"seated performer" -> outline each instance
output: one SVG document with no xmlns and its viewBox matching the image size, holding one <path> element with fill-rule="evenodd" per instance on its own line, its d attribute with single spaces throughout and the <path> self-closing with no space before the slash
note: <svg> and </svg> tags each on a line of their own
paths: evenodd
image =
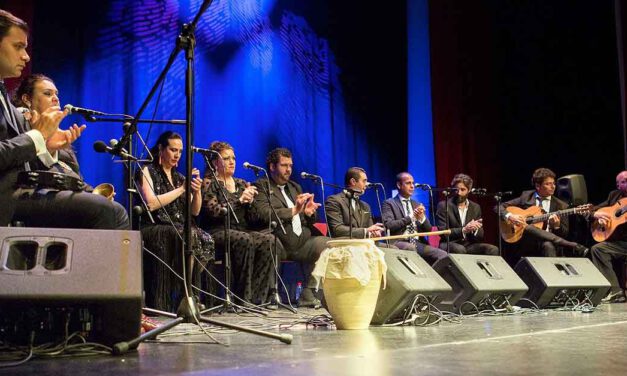
<svg viewBox="0 0 627 376">
<path fill-rule="evenodd" d="M 451 229 L 451 233 L 448 237 L 448 249 L 450 253 L 498 255 L 499 253 L 498 247 L 493 245 L 481 242 L 484 235 L 484 231 L 482 226 L 481 209 L 478 204 L 469 200 L 468 195 L 473 185 L 473 181 L 468 175 L 462 174 L 456 174 L 451 182 L 451 186 L 458 189 L 452 197 L 438 203 L 436 214 L 436 218 L 438 229 Z M 439 247 L 445 251 L 447 248 L 447 237 L 442 237 Z M 448 223 L 447 220 L 447 212 L 446 205 L 448 205 Z"/>
<path fill-rule="evenodd" d="M 618 226 L 611 235 L 609 239 L 600 243 L 594 245 L 591 249 L 591 256 L 593 262 L 601 272 L 611 283 L 611 289 L 609 295 L 602 301 L 609 302 L 625 302 L 626 300 L 623 288 L 619 282 L 613 267 L 614 262 L 618 262 L 622 270 L 627 259 L 627 226 L 623 224 Z M 612 220 L 611 215 L 606 212 L 598 210 L 599 209 L 616 205 L 618 201 L 627 197 L 627 171 L 622 171 L 616 177 L 616 182 L 617 190 L 610 192 L 607 199 L 602 203 L 593 208 L 594 212 L 593 217 L 601 226 L 608 226 Z M 623 201 L 619 206 L 625 206 Z"/>
<path fill-rule="evenodd" d="M 382 204 L 382 215 L 384 226 L 390 231 L 391 235 L 395 235 L 410 234 L 418 232 L 427 232 L 431 231 L 431 225 L 426 215 L 424 206 L 411 198 L 414 192 L 415 186 L 413 176 L 407 172 L 401 172 L 396 176 L 397 186 L 399 193 L 396 197 L 388 199 Z M 424 239 L 410 238 L 406 240 L 397 241 L 393 244 L 400 249 L 412 251 L 416 252 L 431 264 L 447 256 L 446 252 L 442 250 L 426 244 Z"/>
<path fill-rule="evenodd" d="M 21 171 L 35 169 L 42 163 L 47 168 L 57 162 L 57 151 L 68 146 L 79 137 L 85 126 L 74 125 L 65 131 L 59 130 L 58 126 L 68 113 L 57 106 L 51 107 L 41 113 L 36 113 L 29 125 L 9 100 L 3 79 L 19 76 L 31 57 L 26 53 L 28 26 L 24 21 L 3 10 L 0 10 L 0 58 L 4 63 L 0 65 L 0 110 L 3 114 L 0 118 L 0 208 L 0 226 L 6 226 L 16 219 L 28 226 L 111 229 L 116 227 L 115 212 L 112 203 L 103 197 L 82 192 L 56 189 L 37 189 L 30 187 L 16 188 L 17 177 Z M 17 207 L 19 218 L 12 218 Z"/>
<path fill-rule="evenodd" d="M 367 181 L 367 176 L 364 170 L 358 167 L 350 167 L 345 174 L 345 185 L 346 189 L 344 191 L 328 197 L 325 203 L 325 207 L 327 215 L 328 227 L 332 237 L 336 238 L 341 237 L 350 237 L 358 239 L 382 236 L 385 227 L 380 223 L 373 224 L 372 214 L 370 206 L 358 197 L 365 192 Z M 349 211 L 349 204 L 351 207 Z"/>
<path fill-rule="evenodd" d="M 175 299 L 182 298 L 183 282 L 172 274 L 167 265 L 172 265 L 177 273 L 181 273 L 183 262 L 181 251 L 184 230 L 186 201 L 185 192 L 185 176 L 175 170 L 183 151 L 182 136 L 171 131 L 166 131 L 160 135 L 155 146 L 150 150 L 155 160 L 150 164 L 144 166 L 139 177 L 140 185 L 140 192 L 152 215 L 154 224 L 146 213 L 143 218 L 144 224 L 141 229 L 145 248 L 164 261 L 166 265 L 148 255 L 144 259 L 144 275 L 147 306 L 162 310 L 171 311 L 175 310 Z M 192 223 L 192 236 L 191 253 L 202 265 L 196 268 L 192 266 L 193 284 L 199 286 L 202 266 L 214 258 L 214 242 L 210 235 Z M 191 183 L 192 215 L 196 216 L 200 213 L 202 202 L 201 189 L 202 181 L 199 177 L 199 171 L 194 168 Z"/>
<path fill-rule="evenodd" d="M 306 265 L 305 277 L 307 281 L 299 300 L 299 307 L 319 307 L 321 303 L 314 294 L 316 282 L 311 276 L 313 266 L 326 246 L 328 237 L 312 235 L 316 218 L 316 211 L 320 204 L 314 201 L 314 195 L 309 193 L 303 193 L 300 185 L 290 179 L 293 167 L 292 154 L 287 148 L 277 148 L 269 152 L 266 161 L 269 172 L 270 180 L 263 178 L 258 179 L 254 184 L 260 194 L 254 202 L 260 223 L 267 228 L 269 221 L 277 220 L 271 210 L 270 205 L 275 209 L 285 228 L 287 234 L 282 234 L 281 229 L 277 230 L 277 235 L 284 247 L 287 260 L 299 261 Z M 270 202 L 269 204 L 264 192 L 268 192 L 268 183 L 270 187 Z"/>
<path fill-rule="evenodd" d="M 561 218 L 554 214 L 549 217 L 547 222 L 542 229 L 526 224 L 524 216 L 509 213 L 505 210 L 511 206 L 526 209 L 532 206 L 540 206 L 545 213 L 553 212 L 567 208 L 567 204 L 553 196 L 555 189 L 555 173 L 548 168 L 538 168 L 533 172 L 532 180 L 535 190 L 524 191 L 519 197 L 501 204 L 502 219 L 512 224 L 525 225 L 523 236 L 514 246 L 520 255 L 528 256 L 538 254 L 548 257 L 557 257 L 556 247 L 564 247 L 572 249 L 576 255 L 584 256 L 589 250 L 582 245 L 563 239 L 568 233 L 568 221 L 559 219 Z"/>
<path fill-rule="evenodd" d="M 234 176 L 236 166 L 233 146 L 225 142 L 216 141 L 211 144 L 210 149 L 216 151 L 222 157 L 211 160 L 217 176 L 217 182 L 209 169 L 205 173 L 203 184 L 203 201 L 201 227 L 209 231 L 219 248 L 225 246 L 225 216 L 224 211 L 226 206 L 222 190 L 232 207 L 239 223 L 235 221 L 231 213 L 229 234 L 234 285 L 233 291 L 240 297 L 249 302 L 262 303 L 266 301 L 269 296 L 270 291 L 274 286 L 275 271 L 273 258 L 275 243 L 274 235 L 250 230 L 249 223 L 257 221 L 252 203 L 258 199 L 257 187 L 251 185 L 245 181 Z M 276 246 L 280 261 L 284 251 L 281 243 L 277 239 Z"/>
<path fill-rule="evenodd" d="M 60 101 L 59 97 L 59 93 L 53 81 L 49 77 L 39 74 L 33 74 L 23 79 L 15 94 L 13 102 L 24 115 L 26 120 L 30 122 L 32 113 L 42 113 L 52 107 L 59 106 Z M 58 149 L 58 161 L 50 166 L 45 166 L 42 162 L 37 165 L 37 170 L 44 170 L 62 173 L 79 180 L 83 180 L 79 167 L 78 161 L 74 152 L 71 147 Z M 129 225 L 128 215 L 125 208 L 117 202 L 110 200 L 113 207 L 115 221 L 114 228 L 119 229 L 127 229 Z M 16 220 L 24 219 L 27 223 L 32 224 L 34 219 L 28 219 L 29 213 L 22 213 L 20 209 L 15 216 Z M 86 183 L 84 191 L 92 192 L 94 188 Z"/>
</svg>

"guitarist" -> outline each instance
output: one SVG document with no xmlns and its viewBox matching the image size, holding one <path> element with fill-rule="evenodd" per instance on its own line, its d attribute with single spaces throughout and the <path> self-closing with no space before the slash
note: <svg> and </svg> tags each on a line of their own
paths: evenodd
<svg viewBox="0 0 627 376">
<path fill-rule="evenodd" d="M 568 221 L 561 221 L 558 215 L 551 215 L 542 229 L 527 224 L 522 237 L 515 245 L 521 256 L 531 256 L 539 254 L 546 257 L 557 257 L 557 247 L 564 247 L 573 249 L 574 253 L 580 256 L 585 256 L 589 250 L 582 245 L 563 239 L 568 233 Z M 545 213 L 566 209 L 568 205 L 564 202 L 553 196 L 556 187 L 555 182 L 556 173 L 546 168 L 537 168 L 532 175 L 532 183 L 536 190 L 523 191 L 519 198 L 504 202 L 501 206 L 502 219 L 512 224 L 525 224 L 524 218 L 519 215 L 508 213 L 505 208 L 512 206 L 526 209 L 532 206 L 541 206 Z"/>
<path fill-rule="evenodd" d="M 616 274 L 613 268 L 613 262 L 618 261 L 624 264 L 627 259 L 627 226 L 620 226 L 612 235 L 611 239 L 594 245 L 591 249 L 592 261 L 606 278 L 611 282 L 611 290 L 607 297 L 602 300 L 605 302 L 625 302 L 626 300 L 624 292 L 620 285 Z M 616 177 L 616 183 L 617 189 L 610 192 L 606 201 L 594 207 L 594 212 L 593 217 L 603 225 L 610 219 L 607 214 L 595 210 L 616 204 L 618 200 L 627 197 L 627 171 L 622 171 Z"/>
</svg>

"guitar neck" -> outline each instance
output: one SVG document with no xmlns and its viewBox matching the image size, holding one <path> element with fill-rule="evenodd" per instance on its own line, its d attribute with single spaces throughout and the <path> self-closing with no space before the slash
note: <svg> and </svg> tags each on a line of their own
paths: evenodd
<svg viewBox="0 0 627 376">
<path fill-rule="evenodd" d="M 562 216 L 566 216 L 575 213 L 579 210 L 581 210 L 581 209 L 577 207 L 578 208 L 573 208 L 565 209 L 540 215 L 535 216 L 527 218 L 526 222 L 529 224 L 533 224 L 547 221 L 549 217 L 553 215 Z"/>
</svg>

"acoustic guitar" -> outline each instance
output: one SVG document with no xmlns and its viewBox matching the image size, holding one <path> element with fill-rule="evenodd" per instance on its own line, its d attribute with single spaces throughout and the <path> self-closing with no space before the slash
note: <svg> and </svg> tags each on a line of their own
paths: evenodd
<svg viewBox="0 0 627 376">
<path fill-rule="evenodd" d="M 555 215 L 562 217 L 568 216 L 574 214 L 584 214 L 590 211 L 592 204 L 586 204 L 573 208 L 565 209 L 553 212 L 545 213 L 540 206 L 531 206 L 526 209 L 522 209 L 518 207 L 512 206 L 506 208 L 505 211 L 514 215 L 519 215 L 525 218 L 525 224 L 512 224 L 502 218 L 499 223 L 502 238 L 505 242 L 514 243 L 520 240 L 523 235 L 524 230 L 527 225 L 532 225 L 540 229 L 544 228 L 545 224 L 548 220 L 550 216 Z"/>
<path fill-rule="evenodd" d="M 627 198 L 622 198 L 613 205 L 611 206 L 598 209 L 597 212 L 605 212 L 610 218 L 609 223 L 605 225 L 601 225 L 597 219 L 593 222 L 591 227 L 592 231 L 592 235 L 595 241 L 600 242 L 605 241 L 612 236 L 617 227 L 623 224 L 627 221 L 627 216 L 625 215 L 627 212 Z"/>
</svg>

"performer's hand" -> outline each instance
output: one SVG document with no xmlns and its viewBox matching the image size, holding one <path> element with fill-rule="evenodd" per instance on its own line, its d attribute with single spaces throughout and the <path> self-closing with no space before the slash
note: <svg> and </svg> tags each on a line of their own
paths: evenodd
<svg viewBox="0 0 627 376">
<path fill-rule="evenodd" d="M 383 225 L 380 223 L 376 223 L 366 229 L 366 230 L 370 236 L 371 237 L 380 237 L 384 230 L 385 230 Z"/>
<path fill-rule="evenodd" d="M 598 220 L 598 221 L 601 226 L 605 226 L 609 225 L 611 221 L 611 217 L 606 213 L 598 211 L 593 214 L 593 216 L 594 218 Z"/>
<path fill-rule="evenodd" d="M 199 178 L 200 173 L 198 169 L 197 168 L 193 168 L 192 172 L 191 189 L 193 194 L 197 194 L 200 193 L 202 184 L 202 179 Z"/>
<path fill-rule="evenodd" d="M 307 202 L 304 209 L 304 213 L 307 217 L 312 216 L 321 205 L 320 203 L 316 203 L 314 200 L 314 194 L 312 194 L 310 199 Z"/>
<path fill-rule="evenodd" d="M 40 114 L 37 111 L 33 110 L 31 116 L 31 125 L 32 129 L 38 130 L 46 141 L 49 138 L 58 131 L 59 123 L 68 115 L 68 110 L 60 111 L 60 106 L 52 106 Z"/>
<path fill-rule="evenodd" d="M 560 217 L 555 214 L 554 214 L 550 216 L 548 222 L 549 222 L 549 226 L 553 228 L 559 228 L 560 226 L 561 220 L 560 222 Z"/>
<path fill-rule="evenodd" d="M 413 213 L 416 220 L 421 221 L 424 219 L 425 215 L 425 208 L 423 204 L 419 204 L 415 209 L 414 207 Z"/>
<path fill-rule="evenodd" d="M 304 194 L 299 194 L 296 198 L 295 206 L 292 209 L 292 216 L 294 216 L 304 211 L 306 205 L 309 198 L 313 196 L 312 194 L 308 193 L 302 193 Z"/>
<path fill-rule="evenodd" d="M 526 225 L 525 220 L 521 215 L 511 214 L 507 219 L 507 220 L 510 224 L 521 225 Z"/>
<path fill-rule="evenodd" d="M 258 192 L 256 187 L 251 185 L 248 182 L 247 185 L 245 189 L 240 197 L 240 202 L 245 204 L 248 203 L 252 203 L 254 200 L 255 196 Z"/>
<path fill-rule="evenodd" d="M 68 130 L 61 130 L 59 129 L 46 140 L 46 146 L 49 151 L 52 152 L 59 149 L 68 147 L 77 139 L 81 136 L 82 132 L 86 129 L 86 125 L 81 125 L 80 128 L 77 124 L 73 124 Z"/>
</svg>

